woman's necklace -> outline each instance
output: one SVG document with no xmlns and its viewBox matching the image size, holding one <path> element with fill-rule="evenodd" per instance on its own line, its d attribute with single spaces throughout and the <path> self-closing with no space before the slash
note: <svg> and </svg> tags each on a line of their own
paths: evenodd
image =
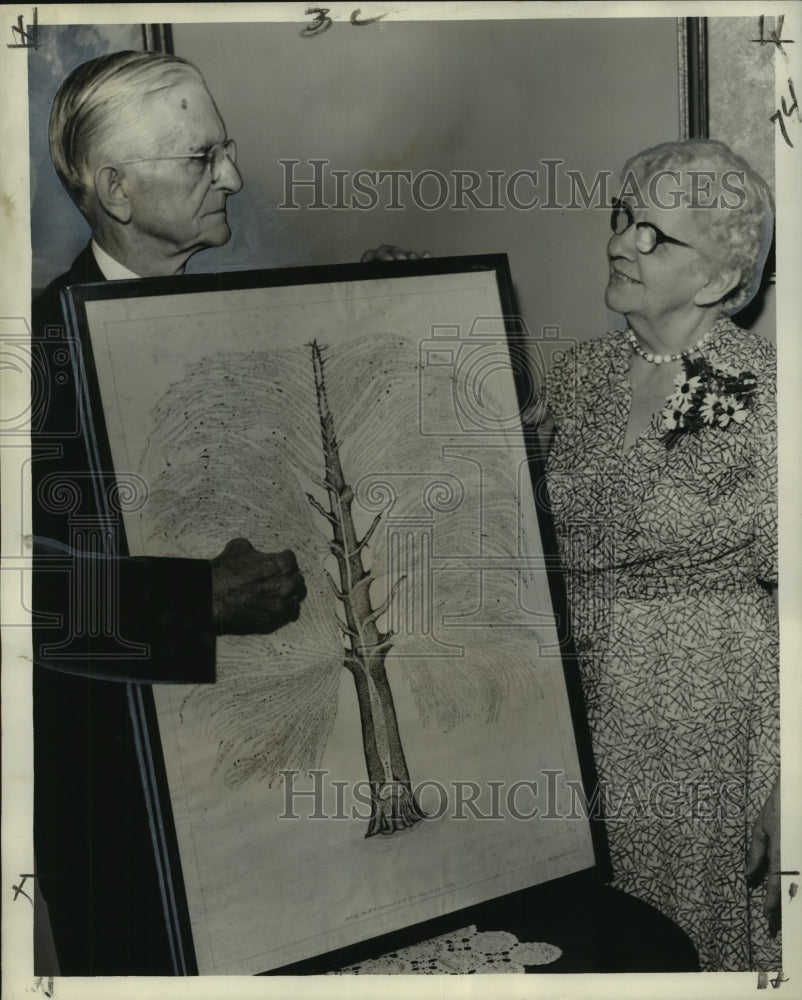
<svg viewBox="0 0 802 1000">
<path fill-rule="evenodd" d="M 678 353 L 670 355 L 664 354 L 657 354 L 645 350 L 638 341 L 634 333 L 630 328 L 627 332 L 634 353 L 648 362 L 659 365 L 666 363 L 679 361 L 683 358 L 701 350 L 713 332 L 712 327 L 696 344 Z"/>
</svg>

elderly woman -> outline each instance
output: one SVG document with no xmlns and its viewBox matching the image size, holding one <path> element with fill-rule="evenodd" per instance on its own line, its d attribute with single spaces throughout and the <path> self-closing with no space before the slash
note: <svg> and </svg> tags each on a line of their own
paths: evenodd
<svg viewBox="0 0 802 1000">
<path fill-rule="evenodd" d="M 626 163 L 621 198 L 613 204 L 606 303 L 627 319 L 628 327 L 579 345 L 550 375 L 547 398 L 555 426 L 548 462 L 549 490 L 568 587 L 570 612 L 605 810 L 616 886 L 651 903 L 677 922 L 695 942 L 703 970 L 777 969 L 779 948 L 763 912 L 764 892 L 748 887 L 747 851 L 752 824 L 757 852 L 772 828 L 779 768 L 778 639 L 776 606 L 772 593 L 777 580 L 775 385 L 775 349 L 728 318 L 755 295 L 772 236 L 772 198 L 766 183 L 722 143 L 692 139 L 645 150 Z"/>
</svg>

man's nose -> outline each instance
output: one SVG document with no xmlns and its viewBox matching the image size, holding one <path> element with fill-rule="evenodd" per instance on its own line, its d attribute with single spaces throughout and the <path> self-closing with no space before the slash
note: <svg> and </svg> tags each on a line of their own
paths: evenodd
<svg viewBox="0 0 802 1000">
<path fill-rule="evenodd" d="M 231 194 L 238 192 L 242 188 L 243 184 L 241 175 L 235 163 L 227 157 L 224 157 L 218 169 L 217 176 L 215 182 L 215 187 L 226 191 Z"/>
</svg>

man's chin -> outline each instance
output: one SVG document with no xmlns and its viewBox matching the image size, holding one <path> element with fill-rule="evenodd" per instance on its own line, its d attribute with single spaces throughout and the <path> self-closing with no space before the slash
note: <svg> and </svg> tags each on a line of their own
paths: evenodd
<svg viewBox="0 0 802 1000">
<path fill-rule="evenodd" d="M 225 245 L 231 237 L 231 231 L 226 218 L 225 213 L 216 213 L 207 218 L 208 228 L 204 235 L 204 247 L 208 248 Z"/>
</svg>

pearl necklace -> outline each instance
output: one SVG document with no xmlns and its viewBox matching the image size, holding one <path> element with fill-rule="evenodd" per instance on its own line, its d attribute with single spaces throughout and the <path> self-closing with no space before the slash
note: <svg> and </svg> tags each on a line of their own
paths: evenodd
<svg viewBox="0 0 802 1000">
<path fill-rule="evenodd" d="M 627 333 L 634 353 L 648 362 L 653 363 L 657 365 L 679 361 L 683 358 L 701 350 L 713 333 L 712 327 L 696 344 L 681 352 L 671 355 L 655 354 L 646 350 L 641 346 L 632 330 L 628 330 Z"/>
</svg>

